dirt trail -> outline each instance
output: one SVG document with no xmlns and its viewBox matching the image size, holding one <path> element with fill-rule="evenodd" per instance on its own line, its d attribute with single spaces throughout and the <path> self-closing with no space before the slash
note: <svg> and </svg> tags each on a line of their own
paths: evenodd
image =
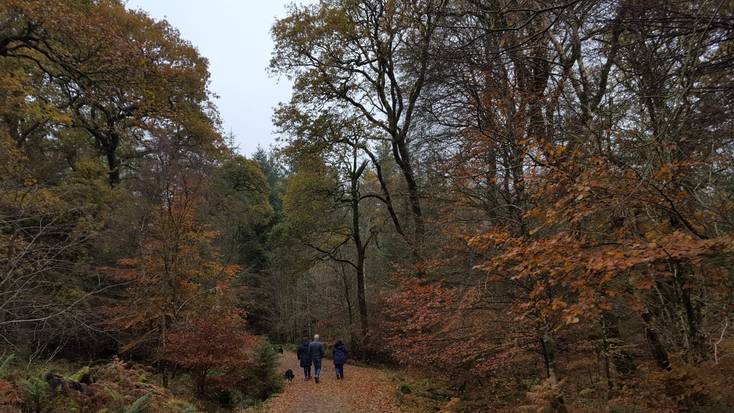
<svg viewBox="0 0 734 413">
<path fill-rule="evenodd" d="M 336 379 L 333 365 L 330 360 L 323 360 L 320 384 L 316 384 L 313 379 L 309 381 L 304 381 L 302 370 L 294 353 L 289 352 L 284 354 L 281 360 L 279 372 L 283 372 L 290 368 L 297 375 L 292 384 L 285 383 L 283 392 L 267 402 L 262 411 L 273 413 L 329 413 L 356 412 L 365 413 L 374 412 L 387 413 L 400 411 L 395 398 L 395 384 L 383 371 L 375 368 L 361 367 L 345 365 L 345 377 L 344 381 Z"/>
</svg>

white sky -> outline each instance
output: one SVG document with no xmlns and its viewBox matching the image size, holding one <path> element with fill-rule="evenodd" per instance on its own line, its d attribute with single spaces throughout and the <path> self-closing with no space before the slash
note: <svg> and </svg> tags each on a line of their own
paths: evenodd
<svg viewBox="0 0 734 413">
<path fill-rule="evenodd" d="M 181 32 L 181 36 L 198 48 L 200 54 L 208 59 L 211 76 L 211 90 L 220 97 L 215 100 L 223 120 L 223 128 L 226 133 L 233 131 L 240 153 L 251 155 L 259 145 L 266 148 L 275 141 L 271 119 L 274 107 L 279 102 L 289 101 L 291 84 L 284 78 L 279 81 L 266 73 L 273 44 L 270 35 L 270 28 L 277 17 L 283 17 L 290 0 L 127 0 L 127 8 L 144 10 L 155 19 L 166 19 Z"/>
</svg>

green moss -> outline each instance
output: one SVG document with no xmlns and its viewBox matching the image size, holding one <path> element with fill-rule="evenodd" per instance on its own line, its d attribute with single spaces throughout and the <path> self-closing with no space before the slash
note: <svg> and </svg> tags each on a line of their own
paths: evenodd
<svg viewBox="0 0 734 413">
<path fill-rule="evenodd" d="M 73 399 L 66 399 L 66 403 L 64 406 L 64 410 L 65 412 L 74 413 L 81 411 L 81 407 L 80 409 L 79 404 L 77 401 Z"/>
<path fill-rule="evenodd" d="M 198 409 L 193 405 L 187 401 L 180 399 L 172 399 L 167 402 L 165 406 L 167 410 L 173 413 L 198 413 Z"/>
<path fill-rule="evenodd" d="M 119 404 L 123 402 L 123 398 L 121 394 L 116 390 L 107 385 L 102 385 L 102 388 L 104 392 L 110 399 L 112 403 Z"/>
<path fill-rule="evenodd" d="M 590 388 L 585 388 L 580 391 L 579 391 L 578 395 L 583 397 L 584 396 L 594 395 L 597 391 L 597 390 Z"/>
<path fill-rule="evenodd" d="M 83 367 L 73 374 L 66 377 L 67 380 L 72 380 L 77 382 L 81 382 L 86 377 L 91 375 L 91 369 L 89 366 L 85 366 Z"/>
<path fill-rule="evenodd" d="M 147 411 L 151 401 L 151 396 L 150 392 L 134 401 L 133 403 L 124 410 L 124 413 L 143 413 Z"/>
</svg>

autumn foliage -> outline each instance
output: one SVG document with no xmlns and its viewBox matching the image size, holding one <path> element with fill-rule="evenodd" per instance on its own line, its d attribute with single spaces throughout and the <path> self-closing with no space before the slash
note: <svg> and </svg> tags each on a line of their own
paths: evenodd
<svg viewBox="0 0 734 413">
<path fill-rule="evenodd" d="M 116 280 L 126 285 L 124 299 L 109 310 L 115 315 L 110 323 L 132 333 L 130 342 L 124 346 L 122 350 L 131 350 L 139 345 L 151 340 L 159 346 L 166 342 L 166 334 L 177 322 L 188 319 L 193 314 L 197 314 L 205 305 L 227 300 L 226 294 L 230 294 L 230 283 L 238 270 L 238 266 L 221 264 L 211 243 L 216 234 L 203 228 L 195 219 L 193 206 L 190 201 L 170 198 L 170 204 L 154 213 L 150 232 L 146 233 L 142 241 L 139 256 L 120 260 L 121 267 L 109 270 Z"/>
<path fill-rule="evenodd" d="M 191 368 L 199 378 L 204 367 L 168 359 L 168 343 L 203 326 L 217 326 L 235 335 L 221 335 L 221 343 L 251 348 L 250 338 L 235 320 L 247 304 L 242 286 L 243 269 L 262 257 L 255 228 L 267 225 L 271 214 L 270 189 L 259 163 L 236 153 L 223 137 L 219 115 L 212 100 L 207 59 L 165 20 L 157 20 L 119 0 L 64 0 L 49 2 L 10 0 L 0 2 L 0 269 L 0 334 L 4 337 L 0 370 L 3 403 L 29 411 L 120 411 L 149 404 L 154 411 L 184 411 L 192 406 L 172 400 L 173 394 L 147 381 L 169 386 L 172 369 Z M 120 372 L 104 379 L 106 388 L 77 386 L 75 391 L 57 398 L 47 380 L 63 380 L 76 363 L 106 359 L 114 355 L 136 363 L 113 362 L 109 369 L 83 366 L 103 374 Z M 235 369 L 249 373 L 251 357 L 239 350 L 219 353 Z M 50 366 L 35 364 L 38 358 L 70 360 L 48 377 Z M 225 326 L 198 321 L 216 307 Z M 204 370 L 223 373 L 225 365 L 215 363 Z M 254 400 L 267 396 L 269 391 L 246 395 Z M 222 379 L 223 386 L 234 382 Z"/>
<path fill-rule="evenodd" d="M 185 322 L 168 335 L 166 345 L 166 352 L 163 356 L 165 360 L 172 362 L 190 372 L 197 392 L 202 395 L 206 395 L 207 385 L 212 385 L 218 388 L 233 388 L 243 380 L 243 370 L 254 365 L 254 356 L 253 349 L 260 340 L 254 336 L 247 333 L 244 328 L 244 322 L 238 313 L 221 309 L 213 309 L 208 313 Z"/>
<path fill-rule="evenodd" d="M 35 412 L 68 400 L 65 410 L 118 410 L 151 402 L 154 409 L 187 411 L 167 404 L 177 387 L 212 411 L 265 399 L 278 388 L 277 355 L 264 337 L 286 344 L 320 333 L 325 342 L 346 341 L 351 357 L 405 366 L 436 380 L 412 393 L 407 383 L 396 397 L 428 392 L 449 411 L 732 411 L 734 288 L 734 3 L 681 0 L 415 0 L 326 0 L 289 7 L 272 28 L 271 73 L 292 80 L 293 97 L 276 108 L 273 120 L 281 139 L 275 148 L 244 157 L 225 136 L 212 94 L 207 59 L 165 20 L 157 20 L 119 0 L 0 0 L 0 338 L 0 404 Z M 65 359 L 72 363 L 122 356 L 96 367 L 112 394 L 90 384 L 91 391 L 53 398 L 45 381 L 30 368 L 39 360 Z"/>
<path fill-rule="evenodd" d="M 673 46 L 653 55 L 620 39 L 648 39 L 662 33 L 670 40 L 684 41 L 661 19 L 646 31 L 632 22 L 666 14 L 660 9 L 643 9 L 620 2 L 613 7 L 617 17 L 606 22 L 607 41 L 620 44 L 598 51 L 608 64 L 594 67 L 600 83 L 589 82 L 582 55 L 574 64 L 559 46 L 564 32 L 543 34 L 536 46 L 508 52 L 507 60 L 488 61 L 478 85 L 459 78 L 465 87 L 483 91 L 464 101 L 478 117 L 476 125 L 468 121 L 458 141 L 461 149 L 447 156 L 453 196 L 436 220 L 435 255 L 419 264 L 418 280 L 406 279 L 405 269 L 395 279 L 397 290 L 387 293 L 388 337 L 397 360 L 445 371 L 456 377 L 479 375 L 488 379 L 539 376 L 534 384 L 516 382 L 515 390 L 525 392 L 528 404 L 560 412 L 579 407 L 585 402 L 569 402 L 601 389 L 610 405 L 632 405 L 671 411 L 726 404 L 718 389 L 727 369 L 719 351 L 732 346 L 728 334 L 731 314 L 733 246 L 730 174 L 720 167 L 732 161 L 731 143 L 706 117 L 730 112 L 712 101 L 715 93 L 705 87 L 721 80 L 704 75 L 696 76 L 696 86 L 681 92 L 676 88 L 679 72 L 661 73 L 671 84 L 647 84 L 645 64 L 657 71 L 662 60 L 678 67 L 708 67 L 722 55 L 708 55 L 703 45 L 691 46 L 702 58 L 696 63 L 684 60 Z M 470 265 L 455 258 L 461 233 L 471 251 L 462 253 Z M 538 62 L 554 58 L 565 71 L 554 73 Z M 497 36 L 495 48 L 516 41 L 515 32 Z M 559 101 L 557 93 L 571 93 L 579 100 Z M 661 97 L 653 103 L 646 101 L 653 88 Z M 616 107 L 612 101 L 623 96 L 633 99 Z M 606 87 L 609 80 L 620 88 L 620 95 Z M 564 119 L 558 125 L 550 122 L 555 112 Z M 645 85 L 640 89 L 627 82 L 634 79 Z M 593 106 L 605 98 L 610 107 Z M 504 24 L 480 13 L 489 23 Z M 711 373 L 702 381 L 703 365 Z M 593 376 L 586 383 L 581 377 L 588 372 Z M 592 119 L 609 126 L 591 126 Z M 578 116 L 565 116 L 576 108 Z M 647 394 L 647 401 L 633 390 Z"/>
</svg>

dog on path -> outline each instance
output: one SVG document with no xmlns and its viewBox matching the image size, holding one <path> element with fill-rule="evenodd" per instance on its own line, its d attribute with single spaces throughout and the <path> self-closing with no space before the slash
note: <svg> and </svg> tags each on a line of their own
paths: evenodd
<svg viewBox="0 0 734 413">
<path fill-rule="evenodd" d="M 292 383 L 293 380 L 295 376 L 292 370 L 293 369 L 288 369 L 284 374 L 285 379 L 289 382 L 287 383 Z"/>
</svg>

